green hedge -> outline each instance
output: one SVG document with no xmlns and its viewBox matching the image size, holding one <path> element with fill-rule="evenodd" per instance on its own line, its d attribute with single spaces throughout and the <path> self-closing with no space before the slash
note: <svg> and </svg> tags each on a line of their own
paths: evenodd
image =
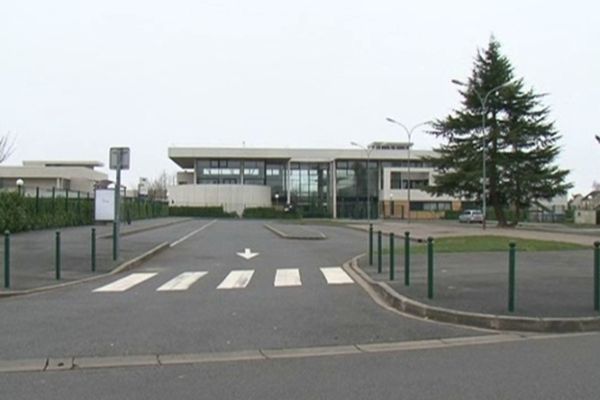
<svg viewBox="0 0 600 400">
<path fill-rule="evenodd" d="M 234 218 L 238 216 L 235 212 L 229 213 L 225 212 L 222 206 L 217 207 L 169 207 L 169 215 L 172 216 L 200 217 L 221 218 Z"/>
<path fill-rule="evenodd" d="M 254 208 L 246 208 L 243 214 L 243 218 L 254 219 L 291 219 L 300 218 L 300 214 L 295 212 L 288 213 L 274 208 L 268 207 L 258 207 Z"/>
<path fill-rule="evenodd" d="M 2 192 L 0 196 L 0 233 L 8 230 L 13 233 L 23 231 L 73 226 L 90 225 L 94 223 L 94 199 L 82 196 L 58 197 L 52 198 L 42 197 L 36 198 L 35 196 L 27 197 L 14 192 Z M 132 220 L 168 216 L 168 205 L 164 203 L 132 199 L 123 199 L 121 214 L 122 220 Z"/>
<path fill-rule="evenodd" d="M 129 220 L 136 220 L 169 216 L 169 210 L 168 203 L 141 199 L 123 199 L 121 210 L 121 219 L 126 221 Z"/>
</svg>

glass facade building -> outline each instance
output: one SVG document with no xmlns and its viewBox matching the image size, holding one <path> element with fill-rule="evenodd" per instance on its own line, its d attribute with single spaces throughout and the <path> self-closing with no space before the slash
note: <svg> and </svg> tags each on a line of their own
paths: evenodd
<svg viewBox="0 0 600 400">
<path fill-rule="evenodd" d="M 424 156 L 431 156 L 434 152 L 411 150 L 412 158 L 408 159 L 408 143 L 373 143 L 366 149 L 262 149 L 240 148 L 169 148 L 169 157 L 184 169 L 179 185 L 251 185 L 266 186 L 270 188 L 272 206 L 281 207 L 289 203 L 300 209 L 305 216 L 361 219 L 367 219 L 367 208 L 371 211 L 370 218 L 379 218 L 383 214 L 402 217 L 411 210 L 420 211 L 443 211 L 452 207 L 452 201 L 428 198 L 422 189 L 431 183 L 432 175 L 431 167 L 420 159 Z M 416 196 L 410 205 L 401 203 L 409 186 L 416 192 L 421 193 L 421 197 Z M 410 177 L 407 170 L 410 161 L 411 170 Z"/>
</svg>

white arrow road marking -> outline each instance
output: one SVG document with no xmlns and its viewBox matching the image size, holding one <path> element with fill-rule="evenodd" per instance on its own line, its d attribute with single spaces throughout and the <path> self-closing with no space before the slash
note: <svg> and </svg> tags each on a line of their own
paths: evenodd
<svg viewBox="0 0 600 400">
<path fill-rule="evenodd" d="M 182 273 L 164 284 L 157 289 L 157 291 L 181 291 L 186 290 L 194 283 L 208 273 L 200 270 L 199 272 L 186 272 Z"/>
<path fill-rule="evenodd" d="M 261 253 L 252 253 L 250 248 L 245 248 L 243 253 L 240 252 L 236 253 L 239 256 L 247 260 L 249 260 L 259 255 Z"/>
<path fill-rule="evenodd" d="M 232 270 L 217 288 L 218 289 L 230 289 L 245 288 L 249 283 L 254 273 L 254 270 Z"/>
<path fill-rule="evenodd" d="M 274 284 L 275 287 L 284 287 L 301 286 L 302 284 L 300 276 L 299 269 L 277 269 Z"/>
<path fill-rule="evenodd" d="M 323 268 L 320 268 L 327 281 L 328 284 L 349 284 L 354 282 L 350 276 L 340 267 L 327 267 Z"/>
<path fill-rule="evenodd" d="M 121 292 L 127 290 L 136 285 L 140 284 L 140 283 L 157 275 L 157 273 L 134 273 L 126 277 L 118 280 L 112 283 L 96 289 L 95 288 L 94 292 Z"/>
</svg>

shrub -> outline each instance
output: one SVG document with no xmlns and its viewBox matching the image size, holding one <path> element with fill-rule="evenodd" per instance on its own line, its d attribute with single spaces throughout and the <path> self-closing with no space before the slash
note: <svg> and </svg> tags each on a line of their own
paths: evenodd
<svg viewBox="0 0 600 400">
<path fill-rule="evenodd" d="M 217 207 L 169 207 L 168 211 L 170 216 L 202 217 L 209 218 L 234 218 L 238 216 L 235 212 L 229 213 L 225 212 L 222 206 Z"/>
<path fill-rule="evenodd" d="M 298 218 L 301 216 L 296 212 L 284 212 L 284 211 L 269 207 L 257 207 L 253 208 L 246 208 L 243 214 L 243 218 L 254 219 L 289 219 Z"/>
</svg>

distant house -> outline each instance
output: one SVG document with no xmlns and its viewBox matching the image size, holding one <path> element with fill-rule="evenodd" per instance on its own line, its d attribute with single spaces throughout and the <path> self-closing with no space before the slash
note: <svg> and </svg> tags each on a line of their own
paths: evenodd
<svg viewBox="0 0 600 400">
<path fill-rule="evenodd" d="M 560 222 L 564 221 L 569 202 L 568 201 L 567 195 L 560 195 L 548 200 L 541 199 L 534 201 L 528 211 L 529 217 L 529 221 L 540 222 Z"/>
<path fill-rule="evenodd" d="M 92 193 L 98 185 L 105 185 L 108 180 L 108 175 L 102 172 L 96 171 L 95 168 L 104 166 L 101 162 L 95 161 L 23 161 L 23 166 L 0 166 L 0 189 L 15 189 L 17 186 L 17 181 L 21 180 L 23 184 L 23 190 L 27 193 L 34 191 L 38 188 L 42 191 L 47 192 L 53 188 L 59 191 L 70 191 L 86 193 Z"/>
<path fill-rule="evenodd" d="M 584 196 L 579 194 L 574 196 L 570 203 L 572 208 L 574 209 L 574 222 L 580 224 L 600 224 L 600 190 L 595 190 Z"/>
</svg>

